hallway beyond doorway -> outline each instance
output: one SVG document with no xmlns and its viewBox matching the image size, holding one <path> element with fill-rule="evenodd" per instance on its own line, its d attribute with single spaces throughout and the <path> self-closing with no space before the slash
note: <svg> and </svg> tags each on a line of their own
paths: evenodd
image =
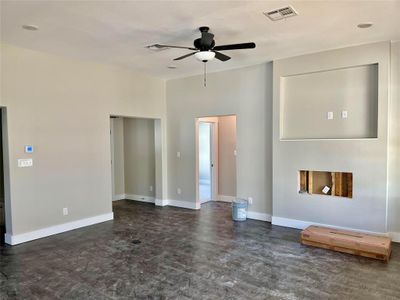
<svg viewBox="0 0 400 300">
<path fill-rule="evenodd" d="M 220 116 L 202 117 L 196 119 L 196 177 L 197 203 L 203 203 L 210 201 L 230 201 L 236 197 L 236 115 L 228 115 L 226 116 Z"/>
</svg>

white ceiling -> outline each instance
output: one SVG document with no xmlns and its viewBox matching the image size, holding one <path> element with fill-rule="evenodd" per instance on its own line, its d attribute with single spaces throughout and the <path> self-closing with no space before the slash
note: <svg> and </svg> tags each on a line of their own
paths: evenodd
<svg viewBox="0 0 400 300">
<path fill-rule="evenodd" d="M 1 41 L 23 47 L 75 58 L 122 66 L 153 76 L 164 78 L 173 78 L 202 73 L 204 66 L 193 57 L 173 63 L 172 59 L 189 52 L 182 49 L 169 49 L 157 52 L 145 48 L 146 45 L 161 43 L 186 46 L 192 46 L 193 40 L 199 37 L 198 27 L 204 25 L 210 26 L 214 34 L 217 45 L 244 42 L 256 42 L 256 49 L 228 51 L 224 52 L 233 58 L 225 63 L 214 59 L 207 66 L 209 71 L 218 71 L 261 63 L 275 59 L 353 45 L 386 40 L 400 40 L 400 1 L 212 1 L 36 1 L 1 1 Z M 288 5 L 292 5 L 300 15 L 276 22 L 271 21 L 261 13 Z M 23 30 L 22 24 L 33 24 L 39 26 L 40 30 L 35 32 Z M 356 25 L 363 22 L 374 22 L 374 27 L 367 29 L 359 29 Z M 167 65 L 176 65 L 178 69 L 168 69 Z"/>
</svg>

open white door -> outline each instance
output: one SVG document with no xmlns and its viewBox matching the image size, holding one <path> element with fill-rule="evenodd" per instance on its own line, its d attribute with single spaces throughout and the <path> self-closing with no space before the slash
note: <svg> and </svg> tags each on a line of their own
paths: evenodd
<svg viewBox="0 0 400 300">
<path fill-rule="evenodd" d="M 197 125 L 197 177 L 197 201 L 201 203 L 207 202 L 212 200 L 216 200 L 218 192 L 218 172 L 217 174 L 218 166 L 218 125 L 217 118 L 199 118 Z"/>
<path fill-rule="evenodd" d="M 199 198 L 201 203 L 203 203 L 212 200 L 213 196 L 213 171 L 212 173 L 213 166 L 212 143 L 212 123 L 206 122 L 200 122 L 199 125 L 199 179 L 198 183 L 199 187 Z"/>
</svg>

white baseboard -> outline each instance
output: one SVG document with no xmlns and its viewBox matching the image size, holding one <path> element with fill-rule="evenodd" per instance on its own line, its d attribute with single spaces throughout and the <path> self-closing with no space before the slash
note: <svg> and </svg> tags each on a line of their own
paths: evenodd
<svg viewBox="0 0 400 300">
<path fill-rule="evenodd" d="M 231 203 L 236 197 L 232 196 L 220 195 L 217 196 L 217 201 L 227 202 Z"/>
<path fill-rule="evenodd" d="M 113 196 L 113 201 L 116 201 L 126 199 L 126 194 L 118 194 Z"/>
<path fill-rule="evenodd" d="M 15 245 L 34 240 L 65 232 L 68 231 L 100 223 L 107 221 L 113 220 L 113 212 L 74 221 L 37 230 L 21 234 L 13 235 L 5 233 L 5 242 L 10 245 Z"/>
<path fill-rule="evenodd" d="M 395 242 L 400 243 L 400 232 L 389 232 L 389 236 L 390 236 L 393 242 Z"/>
<path fill-rule="evenodd" d="M 271 215 L 266 213 L 262 213 L 250 211 L 248 211 L 247 214 L 247 218 L 250 219 L 264 221 L 271 222 Z"/>
<path fill-rule="evenodd" d="M 189 209 L 200 209 L 200 204 L 193 202 L 177 200 L 160 199 L 156 199 L 153 197 L 139 195 L 127 194 L 125 198 L 125 199 L 138 201 L 150 203 L 155 203 L 156 206 L 171 206 Z"/>
<path fill-rule="evenodd" d="M 368 234 L 384 236 L 390 236 L 394 242 L 396 242 L 400 241 L 400 233 L 394 233 L 396 232 L 388 233 L 377 232 L 365 230 L 346 227 L 327 224 L 318 223 L 314 222 L 304 221 L 293 219 L 278 217 L 272 216 L 272 224 L 275 225 L 293 228 L 300 229 L 304 229 L 312 225 L 327 227 L 338 229 L 354 231 L 360 232 Z"/>
<path fill-rule="evenodd" d="M 194 202 L 185 201 L 177 200 L 170 200 L 172 199 L 166 201 L 168 201 L 168 206 L 181 207 L 181 208 L 194 209 L 200 209 L 200 203 Z"/>
<path fill-rule="evenodd" d="M 126 194 L 125 197 L 125 199 L 138 201 L 142 202 L 151 203 L 155 203 L 155 198 L 150 196 L 137 195 L 133 194 Z"/>
<path fill-rule="evenodd" d="M 158 206 L 167 206 L 168 204 L 168 200 L 164 199 L 155 199 L 155 205 Z"/>
</svg>

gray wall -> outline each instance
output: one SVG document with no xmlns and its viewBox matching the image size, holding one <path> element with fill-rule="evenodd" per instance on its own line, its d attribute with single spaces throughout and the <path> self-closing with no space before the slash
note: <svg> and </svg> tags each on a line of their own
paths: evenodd
<svg viewBox="0 0 400 300">
<path fill-rule="evenodd" d="M 377 137 L 378 75 L 378 64 L 373 65 L 361 66 L 309 73 L 304 73 L 282 77 L 280 87 L 281 95 L 282 119 L 281 138 L 288 139 L 337 138 L 356 138 Z M 341 117 L 341 111 L 347 111 L 348 115 L 347 120 Z M 333 112 L 333 119 L 327 120 L 327 112 Z"/>
<path fill-rule="evenodd" d="M 236 158 L 234 152 L 236 149 L 236 116 L 219 116 L 218 119 L 218 165 L 218 194 L 226 196 L 236 196 Z"/>
<path fill-rule="evenodd" d="M 113 177 L 114 183 L 114 195 L 121 195 L 125 194 L 125 175 L 124 164 L 125 166 L 124 157 L 124 125 L 123 118 L 113 118 L 109 120 L 112 122 L 113 138 L 113 150 L 112 148 L 113 156 L 113 164 L 114 179 Z"/>
<path fill-rule="evenodd" d="M 75 60 L 3 44 L 1 48 L 1 94 L 0 105 L 7 107 L 11 191 L 11 199 L 9 203 L 12 213 L 7 230 L 9 234 L 17 234 L 111 212 L 111 199 L 112 195 L 110 156 L 110 115 L 119 115 L 161 119 L 163 131 L 165 130 L 165 81 L 139 75 L 120 68 Z M 17 159 L 27 157 L 23 152 L 26 144 L 34 145 L 33 168 L 17 168 Z M 69 215 L 63 216 L 62 211 L 63 207 L 69 207 Z M 165 166 L 161 172 L 166 172 Z M 166 155 L 165 149 L 162 156 Z"/>
<path fill-rule="evenodd" d="M 271 184 L 272 156 L 272 122 L 272 63 L 244 68 L 216 73 L 208 74 L 207 87 L 203 88 L 203 76 L 197 76 L 167 81 L 168 157 L 168 193 L 169 199 L 195 202 L 196 196 L 195 123 L 195 117 L 223 115 L 237 115 L 237 196 L 242 197 L 253 197 L 253 205 L 248 209 L 262 213 L 271 213 L 271 198 L 272 188 Z M 176 193 L 178 186 L 182 191 L 181 196 Z M 181 151 L 181 159 L 177 158 L 176 152 Z"/>
<path fill-rule="evenodd" d="M 124 128 L 124 154 L 125 194 L 154 197 L 155 195 L 155 149 L 154 120 L 149 119 L 123 118 Z M 152 187 L 152 191 L 150 191 L 150 186 Z"/>
<path fill-rule="evenodd" d="M 391 99 L 389 109 L 389 152 L 388 150 L 389 160 L 388 164 L 389 170 L 389 194 L 388 217 L 388 221 L 389 231 L 400 233 L 400 41 L 398 42 L 392 43 L 391 52 Z"/>
<path fill-rule="evenodd" d="M 8 218 L 8 233 L 17 234 L 111 212 L 111 191 L 109 115 L 120 115 L 131 117 L 158 118 L 155 130 L 161 144 L 156 141 L 156 161 L 163 161 L 156 166 L 156 184 L 162 186 L 162 193 L 156 197 L 195 202 L 196 195 L 195 168 L 195 118 L 203 116 L 237 114 L 237 196 L 242 197 L 254 197 L 254 202 L 249 210 L 264 213 L 272 213 L 272 140 L 274 145 L 274 215 L 284 217 L 384 232 L 388 220 L 388 230 L 400 231 L 399 118 L 399 42 L 392 45 L 392 83 L 389 124 L 387 113 L 389 61 L 389 43 L 381 43 L 308 55 L 276 62 L 274 66 L 275 82 L 283 75 L 374 63 L 379 63 L 379 107 L 378 138 L 342 141 L 279 141 L 279 86 L 275 86 L 274 129 L 272 139 L 272 63 L 218 73 L 208 74 L 208 88 L 202 87 L 202 76 L 164 81 L 135 74 L 119 68 L 65 58 L 2 44 L 1 49 L 1 92 L 0 105 L 7 107 L 9 167 L 11 201 L 8 205 L 13 214 Z M 297 171 L 301 169 L 353 171 L 355 188 L 353 200 L 297 194 Z M 28 143 L 35 147 L 33 168 L 17 168 L 17 159 L 26 157 L 22 149 Z M 62 207 L 69 207 L 69 216 L 62 216 Z M 182 195 L 176 195 L 176 187 L 181 187 Z M 176 158 L 176 151 L 181 151 L 181 159 Z M 168 111 L 164 97 L 167 96 Z"/>
<path fill-rule="evenodd" d="M 386 42 L 324 52 L 275 61 L 274 66 L 274 119 L 273 142 L 274 146 L 273 185 L 273 216 L 277 217 L 328 224 L 333 225 L 378 232 L 386 232 L 387 186 L 388 101 L 390 44 Z M 280 80 L 282 76 L 363 65 L 379 63 L 378 79 L 378 138 L 374 139 L 293 141 L 280 140 L 281 113 L 280 98 L 285 91 L 280 90 Z M 353 199 L 315 195 L 299 194 L 297 190 L 298 180 L 298 170 L 340 171 L 353 173 Z"/>
</svg>

